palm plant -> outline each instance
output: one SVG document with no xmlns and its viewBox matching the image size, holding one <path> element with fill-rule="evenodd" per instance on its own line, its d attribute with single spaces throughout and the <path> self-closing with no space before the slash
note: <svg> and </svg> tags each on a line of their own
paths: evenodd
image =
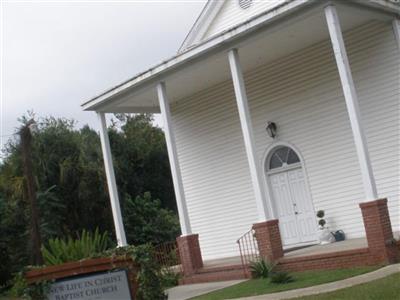
<svg viewBox="0 0 400 300">
<path fill-rule="evenodd" d="M 57 238 L 48 240 L 48 247 L 42 246 L 42 254 L 46 265 L 56 265 L 72 261 L 77 261 L 82 259 L 89 258 L 96 254 L 103 252 L 109 248 L 110 243 L 107 231 L 102 234 L 100 234 L 98 227 L 93 234 L 85 230 L 82 231 L 79 239 L 74 239 L 69 236 L 66 240 Z"/>
<path fill-rule="evenodd" d="M 260 260 L 253 262 L 250 263 L 250 270 L 253 278 L 268 278 L 271 273 L 277 264 L 270 262 L 263 260 L 265 259 L 260 259 Z"/>
</svg>

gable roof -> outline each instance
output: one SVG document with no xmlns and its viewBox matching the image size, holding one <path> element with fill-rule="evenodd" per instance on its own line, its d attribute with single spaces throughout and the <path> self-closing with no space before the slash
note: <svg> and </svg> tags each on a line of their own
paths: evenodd
<svg viewBox="0 0 400 300">
<path fill-rule="evenodd" d="M 211 37 L 249 20 L 270 10 L 274 10 L 280 6 L 284 6 L 293 0 L 254 0 L 253 4 L 248 6 L 250 10 L 240 10 L 237 2 L 238 0 L 208 0 L 200 14 L 184 40 L 177 53 L 181 53 L 195 46 L 205 40 Z M 370 6 L 376 4 L 381 5 L 385 3 L 390 4 L 400 4 L 399 0 L 356 0 L 353 2 L 370 2 Z M 302 0 L 305 2 L 317 2 L 320 0 Z M 345 2 L 348 0 L 340 0 Z"/>
<path fill-rule="evenodd" d="M 224 0 L 217 1 L 213 0 L 208 0 L 206 4 L 198 17 L 187 35 L 184 40 L 178 51 L 178 52 L 182 52 L 187 49 L 192 45 L 197 43 L 205 33 L 213 20 L 216 16 L 226 1 Z"/>
<path fill-rule="evenodd" d="M 260 15 L 254 16 L 252 19 L 223 31 L 196 44 L 180 53 L 141 73 L 87 101 L 81 105 L 84 110 L 101 111 L 107 112 L 108 111 L 104 108 L 113 101 L 121 100 L 125 96 L 140 92 L 149 88 L 154 89 L 154 85 L 193 63 L 197 61 L 203 60 L 215 53 L 231 48 L 251 35 L 261 28 L 264 28 L 273 22 L 280 20 L 306 6 L 313 4 L 323 5 L 331 0 L 285 0 L 284 5 L 281 5 L 270 11 L 266 11 Z M 357 7 L 363 7 L 387 13 L 393 17 L 400 16 L 400 5 L 392 0 L 346 0 L 342 3 L 348 5 L 353 4 Z M 153 104 L 142 108 L 135 107 L 136 111 L 123 111 L 126 112 L 158 112 L 158 106 Z M 332 2 L 341 2 L 340 0 L 335 0 Z M 120 112 L 116 110 L 110 112 Z"/>
</svg>

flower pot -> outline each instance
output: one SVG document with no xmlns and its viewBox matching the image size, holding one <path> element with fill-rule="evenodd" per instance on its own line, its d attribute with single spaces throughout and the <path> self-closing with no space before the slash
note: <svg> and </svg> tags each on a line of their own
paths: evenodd
<svg viewBox="0 0 400 300">
<path fill-rule="evenodd" d="M 318 230 L 318 234 L 319 240 L 321 245 L 326 244 L 332 243 L 334 240 L 334 238 L 328 228 L 321 228 Z"/>
</svg>

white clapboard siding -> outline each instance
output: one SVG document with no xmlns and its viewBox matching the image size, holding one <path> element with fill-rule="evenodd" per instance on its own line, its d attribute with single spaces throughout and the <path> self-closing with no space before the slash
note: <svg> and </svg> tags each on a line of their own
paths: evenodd
<svg viewBox="0 0 400 300">
<path fill-rule="evenodd" d="M 203 38 L 206 39 L 212 36 L 250 19 L 260 14 L 270 10 L 287 1 L 285 0 L 253 0 L 251 6 L 245 9 L 240 8 L 239 4 L 239 0 L 226 0 L 218 13 L 215 18 L 209 26 Z"/>
<path fill-rule="evenodd" d="M 258 156 L 261 164 L 272 141 L 266 134 L 265 127 L 267 121 L 275 121 L 278 126 L 278 140 L 292 144 L 300 151 L 305 163 L 306 171 L 315 210 L 324 209 L 326 213 L 328 224 L 332 230 L 343 229 L 349 238 L 358 237 L 365 235 L 359 204 L 364 198 L 359 166 L 343 95 L 330 42 L 324 41 L 249 72 L 245 76 Z M 233 90 L 232 83 L 227 81 L 173 105 L 172 112 L 186 196 L 193 232 L 200 234 L 201 247 L 205 259 L 238 255 L 236 239 L 250 228 L 257 220 L 256 207 Z M 400 230 L 399 169 L 400 164 L 399 133 L 400 96 L 399 75 L 400 61 L 390 24 L 372 22 L 345 34 L 345 38 L 359 99 L 379 195 L 388 198 L 392 224 L 395 231 Z"/>
</svg>

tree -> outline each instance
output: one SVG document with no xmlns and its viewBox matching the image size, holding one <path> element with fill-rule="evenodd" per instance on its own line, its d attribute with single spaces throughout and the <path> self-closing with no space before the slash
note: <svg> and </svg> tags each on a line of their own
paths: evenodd
<svg viewBox="0 0 400 300">
<path fill-rule="evenodd" d="M 168 241 L 173 241 L 180 232 L 178 219 L 176 217 L 171 211 L 161 208 L 161 202 L 157 199 L 152 199 L 150 192 L 145 192 L 143 196 L 138 196 L 134 198 L 127 196 L 125 200 L 124 221 L 127 238 L 129 244 L 138 245 L 150 242 L 155 245 Z"/>
<path fill-rule="evenodd" d="M 38 205 L 41 214 L 40 223 L 40 233 L 45 244 L 49 238 L 75 236 L 84 229 L 92 231 L 99 227 L 100 231 L 114 232 L 112 216 L 103 163 L 99 136 L 94 130 L 87 126 L 77 130 L 75 121 L 61 118 L 37 118 L 37 130 L 32 141 L 31 158 Z M 119 115 L 109 130 L 118 187 L 120 194 L 122 213 L 128 219 L 124 220 L 129 240 L 135 244 L 145 242 L 158 243 L 174 239 L 179 232 L 179 227 L 176 215 L 173 189 L 163 132 L 152 124 L 152 115 Z M 21 150 L 21 140 L 14 138 L 8 142 L 4 150 L 5 158 L 0 164 L 0 249 L 5 261 L 11 263 L 11 268 L 4 268 L 9 272 L 15 272 L 22 266 L 28 263 L 29 252 L 27 246 L 30 213 L 29 204 L 26 200 L 26 190 L 24 186 L 23 158 Z M 149 191 L 155 200 L 147 195 L 135 198 Z M 144 213 L 141 223 L 137 223 L 140 213 Z M 161 219 L 160 223 L 152 221 L 152 217 Z M 2 277 L 9 277 L 8 273 Z"/>
<path fill-rule="evenodd" d="M 109 131 L 111 148 L 114 161 L 114 165 L 120 196 L 127 194 L 134 196 L 141 195 L 145 192 L 150 191 L 153 197 L 160 200 L 162 207 L 176 211 L 176 206 L 170 169 L 164 134 L 162 130 L 152 124 L 153 116 L 148 114 L 141 114 L 137 115 L 116 115 L 117 119 Z"/>
<path fill-rule="evenodd" d="M 32 150 L 32 140 L 31 127 L 36 122 L 32 119 L 21 127 L 19 134 L 20 136 L 21 153 L 23 162 L 23 168 L 26 190 L 25 194 L 30 208 L 30 255 L 30 261 L 32 265 L 43 265 L 43 258 L 41 252 L 41 235 L 39 227 L 40 225 L 40 220 L 38 203 L 36 195 L 36 186 L 34 178 L 32 160 L 31 154 Z"/>
</svg>

